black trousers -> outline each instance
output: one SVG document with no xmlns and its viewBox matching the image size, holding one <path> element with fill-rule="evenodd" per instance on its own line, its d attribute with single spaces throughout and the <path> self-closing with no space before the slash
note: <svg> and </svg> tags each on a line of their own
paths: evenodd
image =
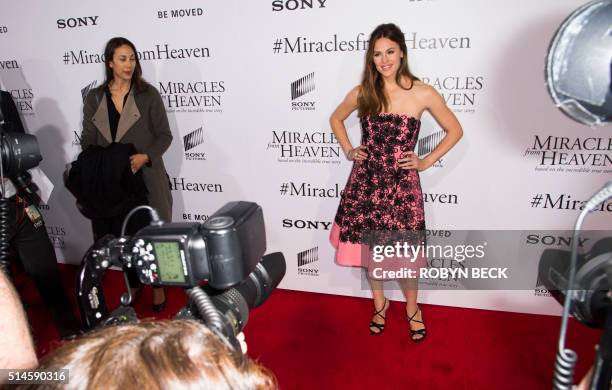
<svg viewBox="0 0 612 390">
<path fill-rule="evenodd" d="M 52 314 L 53 321 L 61 337 L 67 337 L 79 331 L 81 327 L 75 316 L 69 299 L 64 289 L 58 267 L 55 252 L 47 233 L 44 223 L 36 228 L 25 213 L 25 204 L 15 196 L 8 199 L 9 217 L 9 225 L 7 230 L 10 248 L 16 252 L 26 273 L 33 281 L 42 299 Z"/>
</svg>

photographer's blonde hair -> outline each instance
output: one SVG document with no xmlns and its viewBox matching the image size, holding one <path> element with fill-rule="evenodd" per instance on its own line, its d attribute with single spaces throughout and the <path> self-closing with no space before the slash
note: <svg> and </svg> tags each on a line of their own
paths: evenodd
<svg viewBox="0 0 612 390">
<path fill-rule="evenodd" d="M 278 389 L 276 379 L 270 371 L 248 358 L 241 360 L 236 357 L 223 341 L 201 323 L 189 320 L 168 320 L 143 322 L 109 327 L 93 332 L 62 346 L 43 359 L 40 370 L 67 368 L 70 374 L 70 383 L 66 385 L 32 387 L 26 386 L 20 388 L 73 389 L 259 389 Z"/>
</svg>

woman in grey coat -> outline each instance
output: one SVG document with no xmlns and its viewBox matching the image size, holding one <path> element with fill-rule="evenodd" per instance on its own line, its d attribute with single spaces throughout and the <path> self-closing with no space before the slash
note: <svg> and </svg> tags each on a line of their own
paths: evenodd
<svg viewBox="0 0 612 390">
<path fill-rule="evenodd" d="M 158 91 L 142 79 L 142 71 L 135 46 L 125 38 L 118 37 L 110 39 L 105 48 L 105 60 L 106 80 L 102 85 L 89 92 L 84 103 L 83 127 L 81 145 L 83 150 L 92 145 L 105 147 L 114 142 L 134 145 L 137 153 L 130 156 L 130 164 L 133 174 L 141 170 L 148 192 L 147 198 L 150 206 L 156 209 L 163 220 L 172 222 L 172 199 L 167 175 L 162 156 L 171 144 L 172 136 L 162 99 Z M 118 237 L 123 215 L 111 220 L 93 220 L 94 238 L 110 233 Z M 162 288 L 154 289 L 153 306 L 154 311 L 159 312 L 165 307 L 165 294 Z M 138 292 L 141 287 L 135 274 L 128 274 L 133 292 Z M 149 222 L 141 217 L 140 222 L 132 226 L 130 235 Z"/>
</svg>

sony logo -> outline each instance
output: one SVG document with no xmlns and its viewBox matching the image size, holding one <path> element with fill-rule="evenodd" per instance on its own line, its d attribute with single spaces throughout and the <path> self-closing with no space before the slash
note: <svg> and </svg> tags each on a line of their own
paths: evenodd
<svg viewBox="0 0 612 390">
<path fill-rule="evenodd" d="M 325 4 L 327 0 L 316 0 L 316 2 L 313 0 L 276 0 L 272 2 L 272 11 L 278 11 L 289 10 L 291 11 L 299 9 L 305 9 L 307 8 L 311 9 L 317 6 L 320 8 L 325 8 Z"/>
<path fill-rule="evenodd" d="M 548 246 L 561 246 L 570 247 L 572 242 L 572 237 L 570 236 L 546 235 L 531 234 L 526 237 L 526 243 L 531 244 L 540 244 Z M 579 247 L 584 247 L 585 243 L 590 240 L 587 238 L 583 238 L 579 237 L 578 242 Z"/>
<path fill-rule="evenodd" d="M 331 222 L 315 221 L 301 220 L 283 219 L 283 227 L 289 228 L 306 229 L 318 229 L 329 230 L 332 223 Z"/>
<path fill-rule="evenodd" d="M 55 22 L 57 22 L 57 28 L 60 29 L 80 27 L 90 26 L 94 26 L 98 24 L 98 20 L 99 16 L 85 16 L 87 17 L 82 17 L 63 19 L 59 19 Z"/>
</svg>

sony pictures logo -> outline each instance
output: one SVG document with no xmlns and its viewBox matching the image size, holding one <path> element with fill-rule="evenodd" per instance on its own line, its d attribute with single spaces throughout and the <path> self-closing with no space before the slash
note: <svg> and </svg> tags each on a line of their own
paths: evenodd
<svg viewBox="0 0 612 390">
<path fill-rule="evenodd" d="M 341 150 L 337 140 L 333 132 L 313 131 L 300 131 L 281 130 L 277 131 L 272 131 L 272 138 L 267 146 L 267 150 L 274 151 L 278 162 L 301 163 L 313 163 L 340 164 L 341 157 Z"/>
<path fill-rule="evenodd" d="M 550 297 L 551 295 L 547 288 L 545 286 L 539 275 L 536 282 L 536 286 L 534 290 L 534 295 L 540 297 Z"/>
<path fill-rule="evenodd" d="M 315 87 L 314 72 L 312 72 L 292 82 L 290 86 L 291 88 L 291 98 L 292 102 L 291 104 L 292 110 L 300 111 L 309 110 L 315 110 L 315 102 L 313 101 L 295 100 L 300 98 L 314 91 Z"/>
<path fill-rule="evenodd" d="M 319 260 L 318 251 L 318 247 L 313 247 L 313 248 L 297 253 L 297 265 L 298 275 L 319 276 L 318 264 L 317 263 Z"/>
<path fill-rule="evenodd" d="M 189 151 L 200 145 L 204 142 L 204 131 L 203 126 L 193 131 L 183 137 L 184 144 L 185 156 L 186 160 L 198 160 L 202 161 L 207 159 L 206 153 L 202 152 L 197 152 Z"/>
</svg>

